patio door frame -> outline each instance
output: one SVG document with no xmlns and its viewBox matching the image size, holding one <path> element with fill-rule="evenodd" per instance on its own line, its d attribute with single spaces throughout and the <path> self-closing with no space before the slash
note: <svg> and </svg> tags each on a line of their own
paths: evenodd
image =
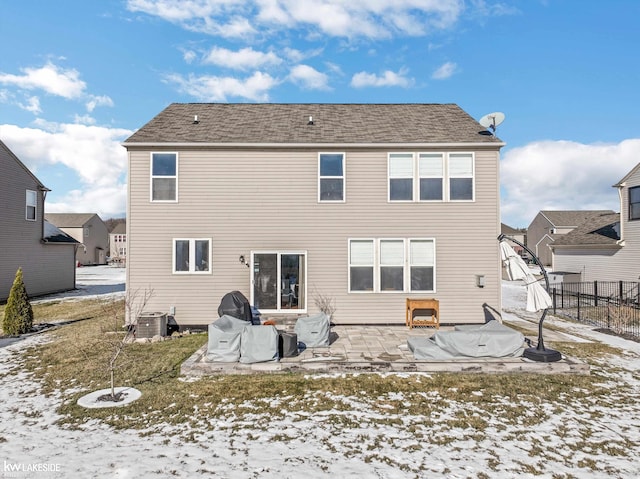
<svg viewBox="0 0 640 479">
<path fill-rule="evenodd" d="M 271 249 L 269 250 L 252 250 L 250 262 L 250 303 L 258 308 L 261 313 L 274 314 L 306 314 L 308 307 L 308 289 L 307 285 L 308 269 L 308 261 L 307 250 L 293 250 L 285 249 L 281 250 Z M 255 304 L 255 280 L 256 266 L 255 259 L 256 255 L 267 255 L 269 254 L 276 255 L 277 259 L 276 264 L 277 271 L 276 292 L 276 309 L 266 309 Z M 293 255 L 304 258 L 303 275 L 302 281 L 298 278 L 298 298 L 303 298 L 304 302 L 304 307 L 300 307 L 300 303 L 296 309 L 286 308 L 282 308 L 282 256 Z"/>
</svg>

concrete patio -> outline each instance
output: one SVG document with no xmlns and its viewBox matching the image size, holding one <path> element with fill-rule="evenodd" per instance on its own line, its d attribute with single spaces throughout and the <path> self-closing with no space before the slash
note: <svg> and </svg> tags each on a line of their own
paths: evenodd
<svg viewBox="0 0 640 479">
<path fill-rule="evenodd" d="M 436 330 L 432 328 L 416 328 L 410 329 L 404 325 L 382 326 L 338 326 L 331 327 L 331 345 L 327 348 L 310 348 L 300 352 L 298 356 L 267 362 L 248 364 L 236 363 L 209 362 L 205 360 L 207 349 L 206 344 L 192 355 L 181 367 L 181 374 L 188 376 L 202 376 L 209 375 L 301 372 L 310 374 L 321 373 L 396 372 L 439 372 L 486 373 L 589 374 L 589 365 L 564 355 L 560 361 L 551 363 L 535 362 L 522 357 L 512 358 L 488 358 L 448 361 L 430 361 L 416 360 L 407 346 L 407 338 L 411 336 L 423 336 L 430 337 Z M 578 339 L 564 333 L 545 330 L 545 343 L 556 341 L 573 341 Z M 517 319 L 504 324 L 513 326 L 518 323 L 528 329 L 535 329 L 538 325 L 523 319 Z M 280 324 L 277 328 L 291 330 L 292 324 Z M 535 344 L 537 337 L 529 337 Z M 454 329 L 445 326 L 441 330 Z"/>
</svg>

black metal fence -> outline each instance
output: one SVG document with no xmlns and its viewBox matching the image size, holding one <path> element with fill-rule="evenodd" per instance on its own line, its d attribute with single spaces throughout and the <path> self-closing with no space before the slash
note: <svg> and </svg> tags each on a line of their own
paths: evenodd
<svg viewBox="0 0 640 479">
<path fill-rule="evenodd" d="M 550 284 L 550 291 L 553 301 L 553 310 L 555 314 L 609 329 L 618 334 L 640 338 L 640 282 L 629 282 L 619 281 L 611 282 L 596 281 L 592 282 Z"/>
</svg>

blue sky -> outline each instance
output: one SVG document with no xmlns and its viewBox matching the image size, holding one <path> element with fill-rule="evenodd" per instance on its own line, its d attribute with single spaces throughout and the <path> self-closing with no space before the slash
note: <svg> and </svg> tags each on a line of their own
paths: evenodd
<svg viewBox="0 0 640 479">
<path fill-rule="evenodd" d="M 47 212 L 97 212 L 104 218 L 124 215 L 126 198 L 126 156 L 122 141 L 172 102 L 223 102 L 456 103 L 477 119 L 490 112 L 501 111 L 507 116 L 497 135 L 506 142 L 501 161 L 502 221 L 514 227 L 527 226 L 540 209 L 620 209 L 614 184 L 640 161 L 640 63 L 637 51 L 640 46 L 640 1 L 613 0 L 609 2 L 554 0 L 104 0 L 3 1 L 0 19 L 0 137 L 49 189 Z"/>
</svg>

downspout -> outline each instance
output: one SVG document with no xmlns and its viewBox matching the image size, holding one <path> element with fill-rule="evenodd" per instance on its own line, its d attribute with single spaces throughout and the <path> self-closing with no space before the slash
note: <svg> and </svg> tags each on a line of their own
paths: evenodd
<svg viewBox="0 0 640 479">
<path fill-rule="evenodd" d="M 622 189 L 626 186 L 626 182 L 618 185 L 618 192 L 620 204 L 620 208 L 619 212 L 620 220 L 619 224 L 620 232 L 619 230 L 620 239 L 616 243 L 617 245 L 624 246 L 625 240 L 624 230 L 623 211 L 623 200 Z"/>
</svg>

